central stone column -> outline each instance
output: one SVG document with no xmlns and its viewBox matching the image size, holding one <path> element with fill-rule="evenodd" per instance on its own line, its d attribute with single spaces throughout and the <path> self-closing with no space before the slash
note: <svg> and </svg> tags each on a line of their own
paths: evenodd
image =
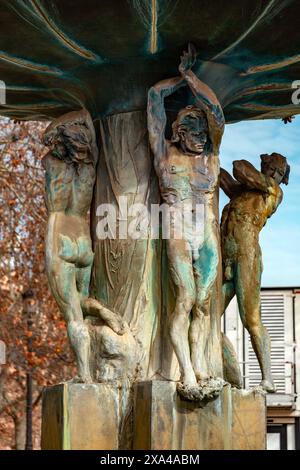
<svg viewBox="0 0 300 470">
<path fill-rule="evenodd" d="M 162 295 L 161 280 L 161 240 L 150 240 L 150 231 L 146 239 L 119 239 L 118 231 L 126 215 L 121 212 L 119 205 L 120 197 L 126 198 L 128 207 L 134 204 L 145 204 L 150 213 L 151 204 L 158 204 L 160 200 L 156 177 L 154 173 L 147 135 L 146 114 L 143 110 L 106 117 L 99 124 L 99 148 L 100 152 L 94 196 L 91 213 L 93 247 L 95 256 L 91 287 L 91 294 L 122 316 L 128 324 L 141 349 L 139 360 L 140 377 L 150 377 L 159 369 L 161 304 Z M 117 238 L 101 240 L 97 236 L 97 224 L 100 218 L 96 216 L 97 207 L 102 204 L 111 204 L 116 211 L 117 223 Z M 128 216 L 127 225 L 132 221 L 133 216 Z"/>
</svg>

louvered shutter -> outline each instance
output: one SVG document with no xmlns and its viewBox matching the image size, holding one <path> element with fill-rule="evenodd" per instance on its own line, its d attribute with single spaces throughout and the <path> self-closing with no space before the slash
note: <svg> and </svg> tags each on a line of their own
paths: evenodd
<svg viewBox="0 0 300 470">
<path fill-rule="evenodd" d="M 261 292 L 261 312 L 263 324 L 265 325 L 269 332 L 271 341 L 271 363 L 273 376 L 277 389 L 277 393 L 287 393 L 286 389 L 285 340 L 285 298 L 284 294 L 270 291 L 268 292 Z M 250 337 L 247 332 L 246 337 L 246 342 L 248 351 L 247 368 L 248 387 L 252 387 L 258 385 L 261 380 L 260 368 L 251 344 Z"/>
</svg>

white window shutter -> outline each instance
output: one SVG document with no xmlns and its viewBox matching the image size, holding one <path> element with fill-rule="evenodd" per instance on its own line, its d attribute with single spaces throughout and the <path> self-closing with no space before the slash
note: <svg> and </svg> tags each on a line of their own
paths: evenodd
<svg viewBox="0 0 300 470">
<path fill-rule="evenodd" d="M 262 321 L 269 333 L 271 341 L 271 361 L 273 377 L 277 388 L 277 393 L 286 393 L 290 392 L 286 388 L 286 381 L 285 326 L 285 297 L 283 293 L 269 291 L 267 292 L 261 291 L 261 311 Z M 250 336 L 247 333 L 247 348 L 248 352 L 247 365 L 248 386 L 251 387 L 258 385 L 261 380 L 260 368 L 251 344 Z"/>
</svg>

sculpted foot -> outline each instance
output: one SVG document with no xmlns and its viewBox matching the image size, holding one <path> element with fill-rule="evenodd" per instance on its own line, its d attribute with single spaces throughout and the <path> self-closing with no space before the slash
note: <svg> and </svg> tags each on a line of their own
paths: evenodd
<svg viewBox="0 0 300 470">
<path fill-rule="evenodd" d="M 200 381 L 195 385 L 189 385 L 182 383 L 177 383 L 177 390 L 180 395 L 184 400 L 198 402 L 206 402 L 217 398 L 225 384 L 224 380 L 220 378 L 208 378 L 208 379 Z"/>
<path fill-rule="evenodd" d="M 195 374 L 197 381 L 198 382 L 205 381 L 209 379 L 210 377 L 209 375 L 204 372 L 203 372 L 199 370 L 195 370 Z"/>
<path fill-rule="evenodd" d="M 276 387 L 273 381 L 271 380 L 262 380 L 260 383 L 260 387 L 265 391 L 268 393 L 275 393 L 276 391 Z"/>
<path fill-rule="evenodd" d="M 191 369 L 188 373 L 184 373 L 182 379 L 182 381 L 183 385 L 190 386 L 195 386 L 197 385 L 197 381 L 196 377 L 192 368 Z"/>
<path fill-rule="evenodd" d="M 82 374 L 81 377 L 82 383 L 86 383 L 88 384 L 93 383 L 93 380 L 90 374 L 91 373 L 85 373 L 87 374 Z"/>
<path fill-rule="evenodd" d="M 90 369 L 88 363 L 88 359 L 86 363 L 85 361 L 84 364 L 80 364 L 78 370 L 77 376 L 75 378 L 75 383 L 82 383 L 89 384 L 93 383 L 93 380 L 91 376 Z"/>
<path fill-rule="evenodd" d="M 119 335 L 124 335 L 127 329 L 127 325 L 126 323 L 119 315 L 112 313 L 111 318 L 107 318 L 106 321 L 107 325 L 116 333 Z"/>
<path fill-rule="evenodd" d="M 188 384 L 180 382 L 178 383 L 177 384 L 177 391 L 183 400 L 192 401 L 199 401 L 201 400 L 200 391 L 198 385 L 199 384 L 193 385 Z"/>
<path fill-rule="evenodd" d="M 177 384 L 177 389 L 178 393 L 182 396 L 183 399 L 192 400 L 192 398 L 196 391 L 197 387 L 197 380 L 193 370 L 191 369 L 190 371 L 183 374 L 182 381 Z"/>
<path fill-rule="evenodd" d="M 87 374 L 83 375 L 79 374 L 70 380 L 66 382 L 71 383 L 83 383 L 90 384 L 94 382 L 90 374 Z"/>
</svg>

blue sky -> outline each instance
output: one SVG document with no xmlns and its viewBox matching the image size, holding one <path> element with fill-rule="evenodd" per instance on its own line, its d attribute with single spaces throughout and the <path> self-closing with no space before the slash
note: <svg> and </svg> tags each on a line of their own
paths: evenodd
<svg viewBox="0 0 300 470">
<path fill-rule="evenodd" d="M 262 249 L 264 269 L 262 280 L 262 286 L 266 287 L 275 286 L 300 286 L 300 117 L 296 117 L 291 123 L 285 124 L 280 120 L 245 121 L 235 124 L 226 125 L 220 153 L 221 166 L 232 174 L 232 161 L 243 158 L 251 162 L 256 168 L 260 169 L 260 154 L 276 152 L 286 156 L 291 167 L 290 181 L 288 186 L 282 185 L 284 196 L 283 200 L 276 212 L 267 222 L 260 235 L 260 244 Z M 220 190 L 220 208 L 229 200 Z"/>
</svg>

